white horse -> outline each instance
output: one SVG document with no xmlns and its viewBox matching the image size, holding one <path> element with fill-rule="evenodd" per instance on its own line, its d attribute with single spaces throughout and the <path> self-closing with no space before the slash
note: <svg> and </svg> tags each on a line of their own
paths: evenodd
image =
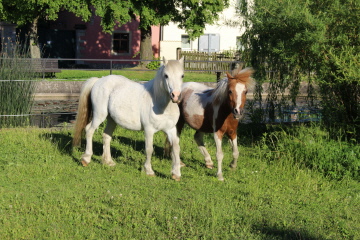
<svg viewBox="0 0 360 240">
<path fill-rule="evenodd" d="M 100 78 L 91 78 L 85 82 L 82 88 L 79 101 L 78 111 L 74 134 L 73 145 L 80 145 L 82 131 L 85 127 L 86 133 L 86 149 L 81 158 L 82 166 L 86 166 L 90 163 L 93 152 L 92 147 L 92 140 L 94 132 L 107 117 L 107 124 L 103 134 L 103 149 L 102 162 L 113 167 L 115 163 L 112 159 L 110 149 L 110 143 L 112 136 L 117 124 L 127 129 L 134 130 L 144 130 L 146 159 L 144 169 L 147 175 L 151 176 L 155 175 L 151 165 L 151 158 L 153 151 L 153 135 L 160 130 L 166 133 L 172 147 L 171 158 L 172 156 L 172 178 L 179 181 L 181 176 L 180 169 L 180 153 L 179 138 L 177 135 L 176 124 L 179 118 L 180 112 L 177 104 L 180 99 L 181 90 L 184 74 L 184 59 L 167 61 L 164 57 L 164 63 L 157 72 L 155 78 L 143 84 L 132 81 L 123 76 L 118 76 L 112 75 Z M 92 120 L 90 121 L 91 115 L 92 111 Z"/>
</svg>

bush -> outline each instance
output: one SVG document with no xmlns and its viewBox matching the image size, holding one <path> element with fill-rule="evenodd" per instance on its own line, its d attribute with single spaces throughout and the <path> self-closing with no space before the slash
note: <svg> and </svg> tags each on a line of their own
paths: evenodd
<svg viewBox="0 0 360 240">
<path fill-rule="evenodd" d="M 298 92 L 299 82 L 306 80 L 319 86 L 324 112 L 324 120 L 328 123 L 336 121 L 353 123 L 360 120 L 360 72 L 359 63 L 360 59 L 359 28 L 360 17 L 358 13 L 359 1 L 345 0 L 304 1 L 260 0 L 254 1 L 242 0 L 239 11 L 242 15 L 244 20 L 242 23 L 245 31 L 241 38 L 241 43 L 244 48 L 244 60 L 256 69 L 256 78 L 259 83 L 266 80 L 270 82 L 266 104 L 266 111 L 270 119 L 274 120 L 274 113 L 278 104 L 287 100 L 283 95 L 285 89 L 289 88 L 292 94 L 290 100 L 294 102 Z M 259 102 L 261 102 L 261 95 L 257 94 Z M 262 90 L 260 86 L 257 90 L 260 94 Z M 312 89 L 308 88 L 310 94 Z"/>
<path fill-rule="evenodd" d="M 151 61 L 150 63 L 146 65 L 146 69 L 147 68 L 151 70 L 157 70 L 160 66 L 160 58 L 158 58 L 152 57 L 154 58 L 152 59 L 156 61 Z"/>
</svg>

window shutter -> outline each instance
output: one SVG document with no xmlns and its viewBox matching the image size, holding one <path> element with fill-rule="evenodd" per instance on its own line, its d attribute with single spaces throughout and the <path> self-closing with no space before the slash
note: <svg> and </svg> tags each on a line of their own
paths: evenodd
<svg viewBox="0 0 360 240">
<path fill-rule="evenodd" d="M 199 42 L 199 51 L 202 52 L 208 52 L 209 50 L 209 42 L 208 35 L 202 35 L 201 37 L 200 35 Z"/>
<path fill-rule="evenodd" d="M 209 43 L 210 47 L 209 52 L 218 52 L 220 49 L 220 35 L 218 34 L 209 34 Z"/>
<path fill-rule="evenodd" d="M 199 51 L 204 52 L 216 52 L 220 50 L 220 35 L 218 34 L 206 34 L 199 37 Z"/>
</svg>

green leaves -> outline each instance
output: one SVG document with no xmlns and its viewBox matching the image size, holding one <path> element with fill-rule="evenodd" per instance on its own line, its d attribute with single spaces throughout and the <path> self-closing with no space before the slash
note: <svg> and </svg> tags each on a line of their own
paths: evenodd
<svg viewBox="0 0 360 240">
<path fill-rule="evenodd" d="M 247 0 L 242 0 L 239 11 L 244 18 L 242 25 L 247 29 L 241 39 L 241 43 L 245 48 L 245 58 L 257 71 L 257 82 L 267 80 L 275 85 L 274 90 L 279 91 L 277 86 L 283 87 L 283 83 L 287 84 L 285 79 L 289 77 L 295 82 L 301 79 L 310 81 L 315 79 L 322 89 L 323 99 L 329 99 L 329 105 L 324 101 L 323 107 L 332 106 L 331 115 L 323 117 L 332 121 L 343 120 L 353 122 L 360 118 L 359 68 L 360 53 L 359 24 L 360 20 L 359 9 L 360 2 L 356 0 L 334 0 L 329 1 L 299 0 L 295 1 L 283 0 L 256 0 L 252 6 Z M 277 99 L 268 98 L 270 105 Z M 334 119 L 335 114 L 344 117 Z M 334 114 L 334 108 L 340 110 Z M 276 96 L 276 92 L 268 96 Z M 346 109 L 345 113 L 339 109 Z M 334 99 L 340 100 L 334 103 Z"/>
</svg>

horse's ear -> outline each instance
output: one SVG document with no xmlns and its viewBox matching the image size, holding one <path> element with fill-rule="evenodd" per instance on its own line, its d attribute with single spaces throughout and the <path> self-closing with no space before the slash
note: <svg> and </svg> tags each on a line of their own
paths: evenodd
<svg viewBox="0 0 360 240">
<path fill-rule="evenodd" d="M 235 77 L 231 76 L 227 71 L 226 74 L 228 79 L 233 79 Z"/>
<path fill-rule="evenodd" d="M 163 61 L 164 65 L 167 65 L 168 62 L 165 57 L 163 57 Z"/>
</svg>

